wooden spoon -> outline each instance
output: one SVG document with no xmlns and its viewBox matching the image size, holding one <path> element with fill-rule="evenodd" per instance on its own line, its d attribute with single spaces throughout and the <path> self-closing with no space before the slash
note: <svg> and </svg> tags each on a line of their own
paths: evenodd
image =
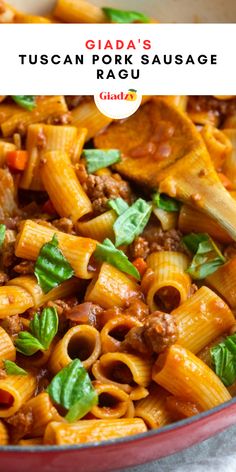
<svg viewBox="0 0 236 472">
<path fill-rule="evenodd" d="M 122 161 L 115 166 L 116 170 L 129 179 L 152 190 L 159 188 L 159 191 L 181 200 L 198 209 L 205 212 L 212 217 L 236 240 L 236 203 L 225 189 L 218 177 L 204 143 L 199 133 L 187 115 L 161 100 L 156 98 L 140 108 L 134 115 L 122 122 L 115 122 L 94 138 L 95 146 L 102 149 L 114 148 L 121 149 L 123 156 Z"/>
</svg>

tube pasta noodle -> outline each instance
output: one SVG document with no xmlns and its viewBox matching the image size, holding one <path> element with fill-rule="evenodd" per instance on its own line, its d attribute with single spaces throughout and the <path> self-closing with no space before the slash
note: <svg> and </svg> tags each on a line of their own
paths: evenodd
<svg viewBox="0 0 236 472">
<path fill-rule="evenodd" d="M 167 391 L 156 385 L 152 383 L 149 393 L 147 397 L 143 399 L 138 401 L 135 406 L 135 416 L 142 418 L 146 424 L 148 428 L 155 429 L 170 423 L 171 421 L 171 416 L 166 406 L 166 399 L 169 394 Z"/>
<path fill-rule="evenodd" d="M 9 444 L 9 436 L 7 428 L 5 424 L 0 420 L 0 445 L 5 445 Z"/>
<path fill-rule="evenodd" d="M 36 277 L 32 275 L 25 276 L 20 276 L 10 280 L 8 283 L 8 286 L 16 286 L 21 287 L 27 291 L 31 296 L 33 300 L 33 305 L 35 309 L 41 306 L 50 301 L 60 299 L 79 292 L 82 287 L 81 281 L 74 277 L 64 282 L 51 290 L 47 293 L 44 293 L 42 289 L 38 283 Z"/>
<path fill-rule="evenodd" d="M 116 220 L 117 216 L 113 210 L 110 210 L 98 216 L 87 221 L 78 222 L 77 227 L 80 234 L 87 237 L 92 237 L 101 242 L 106 238 L 114 240 L 114 235 L 113 226 Z"/>
<path fill-rule="evenodd" d="M 54 206 L 60 216 L 69 217 L 74 223 L 84 215 L 92 211 L 92 206 L 88 197 L 84 191 L 77 178 L 68 155 L 66 153 L 59 151 L 52 151 L 44 154 L 44 158 L 41 164 L 41 175 L 43 183 Z"/>
<path fill-rule="evenodd" d="M 93 384 L 98 395 L 98 404 L 91 409 L 91 413 L 97 418 L 103 419 L 108 418 L 108 419 L 115 418 L 120 418 L 126 415 L 129 405 L 129 395 L 121 389 L 115 385 L 109 384 L 105 384 L 98 381 L 94 381 Z"/>
<path fill-rule="evenodd" d="M 86 279 L 91 278 L 93 274 L 88 271 L 88 266 L 90 258 L 96 247 L 96 241 L 91 239 L 73 236 L 50 228 L 36 223 L 30 220 L 26 220 L 23 224 L 16 243 L 15 253 L 17 257 L 25 258 L 31 260 L 36 260 L 41 248 L 46 242 L 51 241 L 55 233 L 57 235 L 60 249 L 62 250 L 63 254 L 68 260 L 73 268 L 76 276 Z"/>
<path fill-rule="evenodd" d="M 14 182 L 12 176 L 8 170 L 7 168 L 1 169 L 0 167 L 0 218 L 4 220 L 4 217 L 12 217 L 13 215 L 17 215 L 18 212 L 16 203 L 15 198 L 15 187 Z"/>
<path fill-rule="evenodd" d="M 198 404 L 204 410 L 211 408 L 231 399 L 229 392 L 220 380 L 209 367 L 192 353 L 183 347 L 176 344 L 170 347 L 165 353 L 160 355 L 154 367 L 152 377 L 154 381 L 173 394 L 182 398 Z"/>
<path fill-rule="evenodd" d="M 142 386 L 138 386 L 134 388 L 133 388 L 131 392 L 130 393 L 130 400 L 135 401 L 140 400 L 147 397 L 149 392 L 148 392 L 147 388 L 141 387 Z"/>
<path fill-rule="evenodd" d="M 181 96 L 161 96 L 157 97 L 160 99 L 160 98 L 167 103 L 173 106 L 174 106 L 181 111 L 186 111 L 188 99 L 188 97 L 183 95 L 179 95 Z"/>
<path fill-rule="evenodd" d="M 128 384 L 138 385 L 142 387 L 146 387 L 150 383 L 152 361 L 132 354 L 115 352 L 113 353 L 109 353 L 103 354 L 100 358 L 99 363 L 102 370 L 104 374 L 104 378 L 118 386 L 128 392 L 132 391 L 132 386 Z M 99 380 L 100 380 L 96 373 L 96 368 L 93 372 L 94 376 Z M 128 378 L 129 382 L 126 382 Z"/>
<path fill-rule="evenodd" d="M 174 212 L 169 212 L 159 208 L 153 208 L 153 212 L 160 222 L 163 230 L 167 231 L 176 227 L 177 223 L 178 215 Z"/>
<path fill-rule="evenodd" d="M 172 309 L 176 307 L 187 299 L 189 293 L 191 282 L 189 275 L 185 272 L 188 266 L 188 259 L 186 255 L 180 253 L 168 251 L 152 253 L 147 259 L 148 267 L 154 271 L 154 275 L 153 280 L 147 294 L 147 301 L 150 308 L 153 311 L 163 306 L 167 309 Z"/>
<path fill-rule="evenodd" d="M 25 369 L 31 369 L 32 367 L 35 368 L 39 369 L 47 365 L 52 354 L 54 346 L 55 346 L 55 342 L 52 342 L 48 349 L 46 350 L 41 350 L 37 351 L 34 355 L 30 356 L 30 357 L 22 355 L 19 352 L 18 357 Z M 29 324 L 28 326 L 24 326 L 25 329 L 29 330 Z"/>
<path fill-rule="evenodd" d="M 236 237 L 236 126 L 235 121 L 236 97 L 190 96 L 143 97 L 139 110 L 125 120 L 113 120 L 100 113 L 91 97 L 75 96 L 0 96 L 0 445 L 16 444 L 23 446 L 80 444 L 133 435 L 195 415 L 229 400 L 236 393 L 233 353 L 226 350 L 234 347 L 236 295 L 235 285 L 236 253 L 234 241 Z M 82 0 L 58 0 L 53 13 L 43 18 L 18 12 L 7 5 L 0 13 L 0 21 L 40 23 L 67 21 L 84 22 L 108 22 L 101 9 Z M 94 171 L 89 173 L 84 148 L 91 149 L 90 158 L 94 160 Z M 112 165 L 108 151 L 115 150 L 121 159 Z"/>
<path fill-rule="evenodd" d="M 233 310 L 236 306 L 236 291 L 235 286 L 236 264 L 236 257 L 234 257 L 227 262 L 227 263 L 220 267 L 212 274 L 207 277 L 207 282 L 213 290 L 216 290 L 226 301 L 230 306 Z"/>
<path fill-rule="evenodd" d="M 235 321 L 234 315 L 224 301 L 207 287 L 203 286 L 191 297 L 171 313 L 175 318 L 178 328 L 178 343 L 196 354 L 216 338 L 229 330 Z"/>
<path fill-rule="evenodd" d="M 125 413 L 124 418 L 134 418 L 135 414 L 135 410 L 134 403 L 133 401 L 129 401 L 129 402 L 126 414 Z"/>
<path fill-rule="evenodd" d="M 48 425 L 45 431 L 44 440 L 44 444 L 55 444 L 60 445 L 65 444 L 78 444 L 88 442 L 103 440 L 107 440 L 112 438 L 116 438 L 133 435 L 147 431 L 147 429 L 143 420 L 136 418 L 129 418 L 125 419 L 97 420 L 80 421 L 70 425 L 66 425 L 63 423 L 53 422 Z"/>
<path fill-rule="evenodd" d="M 38 24 L 48 24 L 56 22 L 54 21 L 53 21 L 48 18 L 40 16 L 34 15 L 23 14 L 20 14 L 16 15 L 16 23 L 25 24 L 23 23 Z"/>
<path fill-rule="evenodd" d="M 78 128 L 77 132 L 77 136 L 76 141 L 74 152 L 71 158 L 72 163 L 74 164 L 78 163 L 79 160 L 88 134 L 88 129 L 86 128 Z"/>
<path fill-rule="evenodd" d="M 7 418 L 11 416 L 19 410 L 25 402 L 27 402 L 33 395 L 35 391 L 37 381 L 35 375 L 29 374 L 26 376 L 12 375 L 8 375 L 6 378 L 0 379 L 0 395 L 3 395 L 3 393 L 8 396 L 8 401 L 3 405 L 0 401 L 0 418 Z"/>
<path fill-rule="evenodd" d="M 23 313 L 29 308 L 33 306 L 33 300 L 30 294 L 24 289 L 17 286 L 12 285 L 10 286 L 4 286 L 0 287 L 0 319 L 10 316 Z"/>
<path fill-rule="evenodd" d="M 78 23 L 101 23 L 106 22 L 106 17 L 102 10 L 98 7 L 89 2 L 82 0 L 57 0 L 57 2 L 53 13 L 55 17 L 65 22 Z"/>
<path fill-rule="evenodd" d="M 71 111 L 72 121 L 73 126 L 83 127 L 88 129 L 87 140 L 91 139 L 94 136 L 100 131 L 112 122 L 112 119 L 102 114 L 97 108 L 93 101 L 86 101 L 75 108 Z"/>
<path fill-rule="evenodd" d="M 13 361 L 15 361 L 16 355 L 16 350 L 14 345 L 10 337 L 6 331 L 0 326 L 0 367 L 1 369 L 4 365 L 3 361 L 7 359 Z"/>
<path fill-rule="evenodd" d="M 9 151 L 13 151 L 17 149 L 16 148 L 15 144 L 3 141 L 0 141 L 0 167 L 3 167 L 5 163 L 6 159 L 6 156 Z"/>
<path fill-rule="evenodd" d="M 139 287 L 134 281 L 130 279 L 123 273 L 114 267 L 104 262 L 101 267 L 100 271 L 97 277 L 94 277 L 92 281 L 88 287 L 85 296 L 85 300 L 98 304 L 105 308 L 111 308 L 114 306 L 124 306 L 127 299 L 140 295 Z"/>
<path fill-rule="evenodd" d="M 26 148 L 28 152 L 28 161 L 20 182 L 20 187 L 26 189 L 39 190 L 43 189 L 40 172 L 40 161 L 43 161 L 43 157 L 46 152 L 59 150 L 68 153 L 70 158 L 75 158 L 77 142 L 77 127 L 41 124 L 33 124 L 28 127 L 27 133 Z"/>
<path fill-rule="evenodd" d="M 218 223 L 211 218 L 206 216 L 205 214 L 187 205 L 182 205 L 179 215 L 178 224 L 179 229 L 185 234 L 192 233 L 190 232 L 208 233 L 212 238 L 216 239 L 220 242 L 225 243 L 229 243 L 233 240 L 228 233 L 224 229 L 220 227 Z"/>
<path fill-rule="evenodd" d="M 61 421 L 63 420 L 60 416 L 56 409 L 53 405 L 48 394 L 46 392 L 42 392 L 35 397 L 30 399 L 25 406 L 22 407 L 20 411 L 26 415 L 30 412 L 33 417 L 33 423 L 30 432 L 30 436 L 35 437 L 39 437 L 43 435 L 46 427 L 49 422 L 54 421 Z"/>
<path fill-rule="evenodd" d="M 10 104 L 3 102 L 4 103 L 0 103 L 0 125 L 13 115 L 22 111 L 22 110 L 19 106 L 14 103 L 10 103 Z"/>
<path fill-rule="evenodd" d="M 16 130 L 19 125 L 21 125 L 21 128 L 26 129 L 29 125 L 34 123 L 43 122 L 47 119 L 54 116 L 60 116 L 68 111 L 67 106 L 65 100 L 63 96 L 54 96 L 52 97 L 48 97 L 38 100 L 37 105 L 35 109 L 31 111 L 27 111 L 22 109 L 15 113 L 7 119 L 1 124 L 1 129 L 4 137 L 10 136 Z"/>
<path fill-rule="evenodd" d="M 232 150 L 232 145 L 230 141 L 225 134 L 225 133 L 210 125 L 205 125 L 202 130 L 201 133 L 209 153 L 213 161 L 214 165 L 217 170 L 222 168 L 224 162 L 230 154 Z"/>
<path fill-rule="evenodd" d="M 142 323 L 134 317 L 126 315 L 127 316 L 117 316 L 113 318 L 106 323 L 101 331 L 101 336 L 102 352 L 105 353 L 118 351 L 122 350 L 122 341 L 120 340 L 122 332 L 126 334 L 130 329 L 134 327 L 138 327 L 142 326 Z M 115 336 L 117 332 L 117 337 Z M 125 335 L 122 336 L 125 337 Z"/>
<path fill-rule="evenodd" d="M 56 345 L 51 356 L 49 364 L 50 369 L 54 374 L 70 363 L 73 358 L 78 358 L 82 361 L 85 368 L 89 369 L 98 358 L 101 352 L 101 347 L 100 334 L 94 327 L 86 325 L 80 325 L 69 329 L 60 341 Z"/>
</svg>

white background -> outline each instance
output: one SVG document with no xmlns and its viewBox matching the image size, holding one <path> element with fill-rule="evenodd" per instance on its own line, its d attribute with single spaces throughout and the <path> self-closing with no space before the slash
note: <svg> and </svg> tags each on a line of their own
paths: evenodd
<svg viewBox="0 0 236 472">
<path fill-rule="evenodd" d="M 235 50 L 236 36 L 236 24 L 160 24 L 112 25 L 112 34 L 110 24 L 97 25 L 37 24 L 12 25 L 0 25 L 0 62 L 1 66 L 0 77 L 0 95 L 11 94 L 47 95 L 64 94 L 72 95 L 83 94 L 93 94 L 102 91 L 136 89 L 143 94 L 191 94 L 232 95 L 236 94 L 236 54 Z M 140 68 L 140 80 L 121 79 L 97 80 L 96 73 L 97 66 L 91 64 L 91 54 L 134 54 L 134 66 L 106 66 L 101 64 L 101 68 L 107 70 L 111 67 L 115 71 L 122 69 Z M 140 65 L 139 59 L 141 55 L 147 53 L 151 56 L 157 53 L 161 59 L 163 54 L 181 54 L 186 57 L 189 53 L 195 57 L 201 54 L 218 54 L 218 65 Z M 18 54 L 59 54 L 63 56 L 67 54 L 73 55 L 85 53 L 86 57 L 85 65 L 20 65 Z M 89 39 L 115 40 L 120 38 L 126 42 L 131 39 L 135 42 L 139 39 L 150 39 L 153 47 L 148 52 L 141 49 L 127 51 L 95 50 L 88 52 L 85 47 L 85 42 Z"/>
</svg>

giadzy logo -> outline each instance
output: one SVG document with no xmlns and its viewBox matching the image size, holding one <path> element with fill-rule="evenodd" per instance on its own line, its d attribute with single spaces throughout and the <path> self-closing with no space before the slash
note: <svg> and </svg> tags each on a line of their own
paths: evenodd
<svg viewBox="0 0 236 472">
<path fill-rule="evenodd" d="M 113 119 L 121 119 L 126 118 L 132 115 L 139 108 L 142 99 L 142 95 L 137 92 L 137 90 L 131 88 L 126 91 L 103 91 L 95 95 L 94 98 L 96 104 L 99 110 L 105 115 Z"/>
<path fill-rule="evenodd" d="M 138 95 L 137 94 L 137 90 L 133 89 L 129 89 L 128 92 L 124 92 L 122 91 L 119 93 L 101 92 L 100 95 L 99 94 L 101 100 L 124 100 L 133 101 L 137 100 Z"/>
</svg>

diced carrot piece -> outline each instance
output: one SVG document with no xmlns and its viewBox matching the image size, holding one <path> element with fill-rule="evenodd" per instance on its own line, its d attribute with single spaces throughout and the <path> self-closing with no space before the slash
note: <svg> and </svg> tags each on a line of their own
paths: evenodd
<svg viewBox="0 0 236 472">
<path fill-rule="evenodd" d="M 6 156 L 6 161 L 8 166 L 13 169 L 21 171 L 23 171 L 26 167 L 28 159 L 28 152 L 24 150 L 17 150 L 13 151 L 9 151 Z"/>
<path fill-rule="evenodd" d="M 132 262 L 134 266 L 135 266 L 139 273 L 140 273 L 141 277 L 143 276 L 147 268 L 147 264 L 143 258 L 140 257 L 136 259 Z"/>
</svg>

